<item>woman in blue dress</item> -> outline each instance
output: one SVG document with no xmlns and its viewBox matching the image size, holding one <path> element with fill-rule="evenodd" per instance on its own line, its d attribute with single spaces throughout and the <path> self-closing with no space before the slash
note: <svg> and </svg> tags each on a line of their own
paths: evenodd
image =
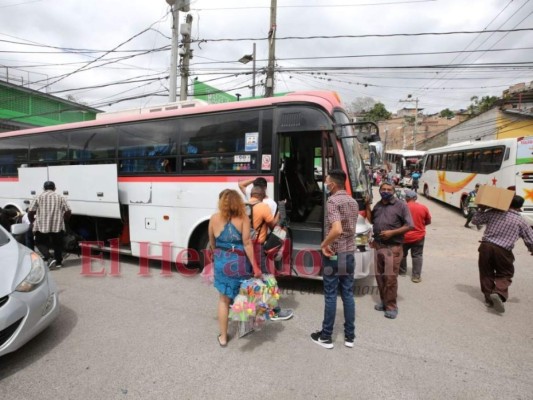
<svg viewBox="0 0 533 400">
<path fill-rule="evenodd" d="M 261 271 L 254 258 L 253 247 L 250 237 L 250 220 L 246 214 L 244 202 L 238 191 L 227 189 L 220 193 L 218 207 L 218 212 L 211 217 L 208 230 L 210 246 L 214 256 L 214 286 L 219 292 L 218 315 L 220 331 L 218 338 L 219 344 L 224 348 L 228 343 L 228 318 L 230 303 L 237 296 L 242 281 L 251 277 L 253 272 L 254 277 L 261 277 Z"/>
</svg>

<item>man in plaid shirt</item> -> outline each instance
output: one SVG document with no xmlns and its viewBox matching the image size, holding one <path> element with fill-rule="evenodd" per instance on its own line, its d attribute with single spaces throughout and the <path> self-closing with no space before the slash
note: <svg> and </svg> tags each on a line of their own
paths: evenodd
<svg viewBox="0 0 533 400">
<path fill-rule="evenodd" d="M 358 204 L 345 190 L 346 174 L 341 170 L 330 170 L 324 182 L 325 190 L 331 194 L 327 202 L 327 208 L 325 228 L 326 237 L 321 244 L 321 251 L 323 255 L 323 283 L 325 304 L 322 330 L 311 334 L 312 341 L 329 350 L 333 348 L 332 336 L 336 313 L 337 291 L 339 287 L 343 303 L 345 324 L 344 322 L 345 346 L 350 348 L 354 346 L 355 332 L 355 304 L 353 293 L 355 262 L 354 258 L 356 226 L 358 215 Z"/>
<path fill-rule="evenodd" d="M 30 221 L 34 223 L 33 228 L 35 235 L 35 244 L 38 249 L 47 263 L 50 269 L 60 268 L 62 263 L 62 257 L 63 237 L 65 228 L 64 221 L 70 219 L 71 211 L 65 199 L 60 195 L 55 192 L 55 183 L 51 181 L 44 182 L 44 192 L 34 199 L 29 208 L 28 214 Z M 54 259 L 52 259 L 49 248 L 51 242 L 54 252 Z"/>
<path fill-rule="evenodd" d="M 479 269 L 481 290 L 485 297 L 486 306 L 492 307 L 499 312 L 505 312 L 504 304 L 508 298 L 508 288 L 511 284 L 514 273 L 514 257 L 512 250 L 517 240 L 521 237 L 533 256 L 533 230 L 522 217 L 519 212 L 524 202 L 524 198 L 520 196 L 514 196 L 508 211 L 501 211 L 493 209 L 485 210 L 482 205 L 471 220 L 474 225 L 486 225 L 486 229 L 482 238 L 479 249 L 479 258 L 478 263 Z"/>
</svg>

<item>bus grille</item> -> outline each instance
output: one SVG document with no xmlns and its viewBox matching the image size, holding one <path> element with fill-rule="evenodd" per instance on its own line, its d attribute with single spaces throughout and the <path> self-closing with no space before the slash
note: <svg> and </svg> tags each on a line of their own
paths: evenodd
<svg viewBox="0 0 533 400">
<path fill-rule="evenodd" d="M 7 302 L 9 297 L 7 296 L 0 298 L 0 307 L 1 307 Z"/>
<path fill-rule="evenodd" d="M 282 114 L 281 119 L 281 127 L 297 127 L 301 125 L 301 113 L 297 112 L 298 113 L 286 113 Z"/>
<path fill-rule="evenodd" d="M 12 335 L 16 330 L 22 321 L 24 319 L 22 318 L 17 321 L 5 329 L 1 331 L 0 332 L 0 346 L 2 346 Z"/>
<path fill-rule="evenodd" d="M 529 183 L 533 183 L 533 171 L 522 171 L 522 180 L 525 182 Z"/>
</svg>

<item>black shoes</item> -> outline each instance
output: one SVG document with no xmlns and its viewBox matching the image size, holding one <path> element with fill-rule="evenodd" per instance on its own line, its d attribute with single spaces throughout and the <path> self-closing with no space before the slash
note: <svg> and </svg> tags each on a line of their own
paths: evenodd
<svg viewBox="0 0 533 400">
<path fill-rule="evenodd" d="M 321 333 L 323 332 L 319 331 L 316 331 L 318 332 L 313 333 L 310 335 L 313 342 L 327 349 L 333 349 L 334 347 L 333 343 L 331 338 L 322 338 Z M 353 343 L 352 341 L 352 345 L 353 347 Z"/>
</svg>

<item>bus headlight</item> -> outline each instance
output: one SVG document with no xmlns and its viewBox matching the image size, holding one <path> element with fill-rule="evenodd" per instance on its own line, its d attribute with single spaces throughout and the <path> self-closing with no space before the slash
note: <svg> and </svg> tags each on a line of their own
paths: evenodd
<svg viewBox="0 0 533 400">
<path fill-rule="evenodd" d="M 29 292 L 37 288 L 43 281 L 45 277 L 45 267 L 43 262 L 41 258 L 35 253 L 31 253 L 30 257 L 31 259 L 31 268 L 29 273 L 23 281 L 19 284 L 15 290 L 21 292 Z"/>
</svg>

